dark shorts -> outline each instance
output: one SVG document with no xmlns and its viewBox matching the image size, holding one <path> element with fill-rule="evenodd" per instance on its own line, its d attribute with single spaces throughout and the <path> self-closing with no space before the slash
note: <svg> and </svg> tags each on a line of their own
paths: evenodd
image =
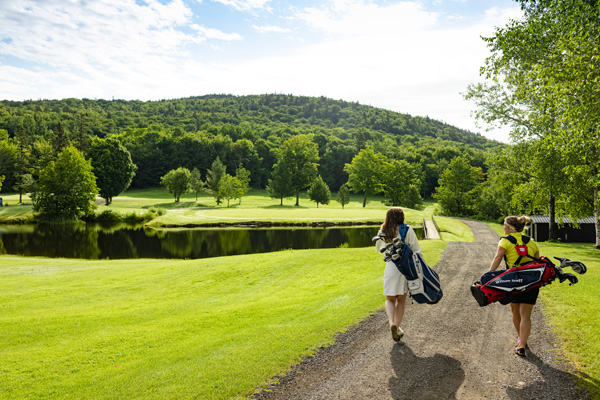
<svg viewBox="0 0 600 400">
<path fill-rule="evenodd" d="M 534 289 L 533 289 L 522 293 L 518 295 L 513 299 L 509 302 L 512 303 L 521 303 L 535 305 L 539 294 L 539 287 Z"/>
</svg>

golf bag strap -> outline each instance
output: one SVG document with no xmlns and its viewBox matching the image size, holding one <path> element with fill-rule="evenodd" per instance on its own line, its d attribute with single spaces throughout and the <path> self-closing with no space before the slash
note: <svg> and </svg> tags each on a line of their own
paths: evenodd
<svg viewBox="0 0 600 400">
<path fill-rule="evenodd" d="M 406 224 L 400 224 L 399 227 L 399 232 L 402 243 L 405 243 L 405 239 L 408 231 L 409 226 Z"/>
<path fill-rule="evenodd" d="M 509 235 L 501 237 L 506 239 L 512 244 L 516 247 L 518 244 L 517 240 L 514 236 L 510 235 Z M 526 235 L 522 235 L 523 246 L 524 245 L 526 245 L 530 240 L 532 238 Z M 520 255 L 519 256 L 514 265 L 514 266 L 518 267 L 519 266 L 521 261 L 524 256 Z M 508 264 L 507 258 L 505 254 L 504 257 L 505 262 L 506 266 L 506 270 L 511 268 Z M 533 260 L 535 260 L 534 257 L 528 255 L 525 257 L 529 257 Z"/>
</svg>

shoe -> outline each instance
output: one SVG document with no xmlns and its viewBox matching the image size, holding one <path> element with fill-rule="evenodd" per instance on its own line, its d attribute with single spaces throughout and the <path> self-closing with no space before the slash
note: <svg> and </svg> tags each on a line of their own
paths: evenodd
<svg viewBox="0 0 600 400">
<path fill-rule="evenodd" d="M 404 331 L 400 328 L 395 325 L 392 325 L 391 328 L 392 337 L 395 342 L 398 342 L 403 337 L 404 333 Z"/>
<path fill-rule="evenodd" d="M 518 346 L 520 341 L 519 335 L 517 338 L 517 344 L 515 346 L 515 350 Z M 525 349 L 529 349 L 529 347 L 527 343 L 525 345 Z"/>
<path fill-rule="evenodd" d="M 526 357 L 525 348 L 517 347 L 515 349 L 515 354 L 522 357 Z"/>
</svg>

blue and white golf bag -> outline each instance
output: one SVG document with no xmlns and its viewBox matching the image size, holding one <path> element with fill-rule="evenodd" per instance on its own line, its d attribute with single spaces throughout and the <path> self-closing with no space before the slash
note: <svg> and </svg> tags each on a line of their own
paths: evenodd
<svg viewBox="0 0 600 400">
<path fill-rule="evenodd" d="M 392 243 L 388 243 L 382 250 L 385 262 L 392 260 L 398 269 L 407 279 L 409 292 L 412 298 L 419 303 L 435 304 L 441 300 L 443 293 L 441 286 L 440 279 L 437 273 L 427 265 L 420 255 L 414 252 L 405 242 L 405 238 L 408 231 L 408 225 L 404 224 L 399 226 L 400 238 L 396 238 Z M 378 236 L 373 239 L 381 239 L 383 236 Z"/>
</svg>

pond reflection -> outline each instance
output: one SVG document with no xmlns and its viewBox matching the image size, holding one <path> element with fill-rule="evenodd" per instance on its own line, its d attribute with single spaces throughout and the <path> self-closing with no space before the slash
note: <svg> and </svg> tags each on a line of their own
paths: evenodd
<svg viewBox="0 0 600 400">
<path fill-rule="evenodd" d="M 333 248 L 342 246 L 353 247 L 367 247 L 372 245 L 371 239 L 377 232 L 379 226 L 355 227 L 302 228 L 295 227 L 275 228 L 222 228 L 200 229 L 153 229 L 140 226 L 123 225 L 76 224 L 70 225 L 0 226 L 0 253 L 17 255 L 93 259 L 168 258 L 191 259 L 277 251 L 287 249 Z M 423 229 L 415 228 L 417 235 L 422 239 Z"/>
</svg>

